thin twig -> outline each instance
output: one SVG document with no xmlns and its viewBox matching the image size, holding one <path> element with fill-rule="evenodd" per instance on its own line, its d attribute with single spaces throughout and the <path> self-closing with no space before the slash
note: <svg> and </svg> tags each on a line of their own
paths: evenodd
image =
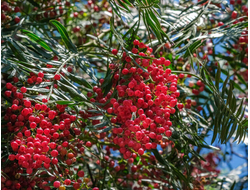
<svg viewBox="0 0 250 190">
<path fill-rule="evenodd" d="M 94 180 L 90 169 L 89 164 L 87 164 L 87 168 L 90 175 L 91 180 L 93 184 L 94 187 L 95 185 L 95 180 Z"/>
</svg>

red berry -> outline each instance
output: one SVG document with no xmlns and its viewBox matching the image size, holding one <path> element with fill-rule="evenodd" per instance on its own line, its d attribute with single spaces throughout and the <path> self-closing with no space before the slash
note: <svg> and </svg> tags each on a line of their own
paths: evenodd
<svg viewBox="0 0 250 190">
<path fill-rule="evenodd" d="M 130 71 L 126 68 L 125 67 L 122 71 L 122 74 L 127 75 L 129 72 Z"/>
<path fill-rule="evenodd" d="M 137 166 L 135 165 L 134 164 L 131 168 L 132 173 L 133 172 L 136 172 L 137 170 Z"/>
<path fill-rule="evenodd" d="M 44 78 L 42 77 L 44 77 L 44 73 L 40 72 L 38 73 L 38 77 Z"/>
<path fill-rule="evenodd" d="M 60 182 L 59 181 L 55 181 L 53 184 L 53 185 L 55 188 L 59 188 L 60 186 Z"/>
<path fill-rule="evenodd" d="M 52 161 L 53 164 L 57 164 L 58 163 L 58 159 L 57 158 L 53 158 Z"/>
<path fill-rule="evenodd" d="M 5 91 L 5 96 L 10 97 L 12 93 L 11 91 Z"/>
<path fill-rule="evenodd" d="M 54 61 L 58 61 L 59 60 L 57 56 L 55 56 L 52 58 Z"/>
<path fill-rule="evenodd" d="M 73 15 L 76 19 L 78 16 L 78 12 L 74 12 Z"/>
<path fill-rule="evenodd" d="M 180 79 L 184 78 L 185 75 L 182 73 L 180 75 L 179 73 L 179 78 L 182 78 Z"/>
<path fill-rule="evenodd" d="M 1 19 L 2 21 L 6 19 L 6 15 L 3 13 L 1 13 Z"/>
<path fill-rule="evenodd" d="M 171 137 L 172 135 L 172 131 L 168 130 L 165 132 L 165 133 L 167 137 Z"/>
<path fill-rule="evenodd" d="M 237 12 L 235 11 L 233 11 L 231 16 L 233 20 L 234 19 L 237 17 Z"/>
<path fill-rule="evenodd" d="M 89 141 L 87 141 L 86 144 L 87 147 L 91 147 L 92 145 L 93 144 Z"/>
<path fill-rule="evenodd" d="M 51 153 L 52 158 L 53 157 L 57 157 L 58 155 L 58 151 L 56 150 L 52 150 Z"/>
<path fill-rule="evenodd" d="M 145 48 L 145 44 L 142 42 L 139 43 L 139 48 L 142 48 L 140 49 Z"/>
<path fill-rule="evenodd" d="M 112 52 L 113 55 L 117 55 L 118 51 L 117 49 L 113 49 Z"/>
<path fill-rule="evenodd" d="M 71 5 L 70 2 L 66 1 L 65 4 L 65 6 L 70 6 Z"/>
<path fill-rule="evenodd" d="M 202 86 L 203 84 L 201 80 L 198 80 L 197 83 L 198 86 Z"/>
<path fill-rule="evenodd" d="M 76 189 L 80 189 L 80 184 L 77 182 L 76 182 L 73 184 L 73 188 Z"/>
<path fill-rule="evenodd" d="M 72 67 L 68 67 L 67 70 L 67 71 L 71 73 L 73 71 Z"/>
<path fill-rule="evenodd" d="M 20 12 L 20 8 L 19 7 L 15 7 L 14 10 L 14 12 L 17 12 L 15 13 Z"/>
<path fill-rule="evenodd" d="M 30 130 L 26 130 L 24 133 L 26 137 L 29 137 L 31 134 Z"/>
<path fill-rule="evenodd" d="M 133 44 L 135 45 L 139 45 L 141 43 L 137 40 L 134 40 Z"/>
<path fill-rule="evenodd" d="M 177 104 L 177 106 L 179 109 L 183 109 L 184 105 L 182 103 L 178 103 L 180 104 Z"/>
<path fill-rule="evenodd" d="M 9 6 L 5 4 L 1 6 L 2 10 L 7 11 L 9 10 Z"/>
<path fill-rule="evenodd" d="M 31 102 L 28 100 L 24 102 L 25 107 L 31 107 Z"/>
<path fill-rule="evenodd" d="M 23 93 L 26 93 L 27 91 L 26 87 L 21 87 L 20 91 Z"/>
<path fill-rule="evenodd" d="M 7 89 L 11 89 L 13 85 L 10 83 L 6 83 L 6 87 Z"/>
<path fill-rule="evenodd" d="M 219 26 L 223 26 L 225 24 L 223 22 L 219 22 L 218 25 Z"/>
<path fill-rule="evenodd" d="M 125 57 L 126 62 L 129 62 L 127 63 L 131 62 L 131 58 L 128 56 Z"/>
<path fill-rule="evenodd" d="M 172 63 L 168 60 L 165 60 L 164 63 L 165 66 L 168 66 Z"/>
<path fill-rule="evenodd" d="M 8 158 L 10 159 L 8 160 L 14 161 L 16 159 L 16 155 L 12 154 L 10 154 Z"/>
<path fill-rule="evenodd" d="M 64 181 L 65 185 L 70 185 L 71 184 L 71 180 L 69 179 L 67 179 Z"/>
<path fill-rule="evenodd" d="M 20 189 L 21 188 L 21 184 L 20 183 L 16 183 L 15 185 L 15 189 Z"/>
<path fill-rule="evenodd" d="M 80 177 L 84 177 L 84 171 L 78 171 L 77 175 Z"/>
<path fill-rule="evenodd" d="M 15 21 L 16 24 L 19 23 L 21 19 L 19 17 L 15 17 L 14 21 Z"/>
<path fill-rule="evenodd" d="M 61 78 L 59 74 L 56 74 L 54 77 L 55 80 L 60 80 L 60 78 Z"/>
<path fill-rule="evenodd" d="M 141 147 L 138 151 L 139 156 L 140 155 L 143 155 L 144 153 L 144 151 Z"/>
<path fill-rule="evenodd" d="M 239 41 L 240 43 L 244 43 L 245 42 L 245 38 L 241 36 L 240 38 L 239 36 Z"/>
<path fill-rule="evenodd" d="M 197 109 L 199 111 L 203 110 L 204 109 L 200 106 L 198 106 Z"/>
<path fill-rule="evenodd" d="M 138 53 L 138 49 L 134 48 L 131 50 L 132 53 L 137 54 Z"/>
<path fill-rule="evenodd" d="M 99 81 L 101 85 L 104 81 L 104 79 L 101 79 Z"/>
<path fill-rule="evenodd" d="M 37 80 L 35 80 L 39 83 L 41 83 L 43 79 L 41 77 L 37 77 Z"/>
<path fill-rule="evenodd" d="M 145 145 L 146 149 L 151 149 L 152 148 L 152 144 L 150 143 L 148 143 Z"/>
<path fill-rule="evenodd" d="M 115 64 L 111 64 L 113 63 L 109 64 L 109 67 L 111 70 L 115 69 Z"/>
<path fill-rule="evenodd" d="M 93 94 L 90 92 L 88 92 L 87 95 L 89 97 L 91 97 Z"/>
</svg>

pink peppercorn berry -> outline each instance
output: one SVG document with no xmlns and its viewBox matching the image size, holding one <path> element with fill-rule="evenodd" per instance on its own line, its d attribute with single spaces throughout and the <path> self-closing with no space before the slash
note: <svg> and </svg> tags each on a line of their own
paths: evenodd
<svg viewBox="0 0 250 190">
<path fill-rule="evenodd" d="M 59 74 L 56 74 L 54 77 L 55 80 L 60 80 L 60 78 L 61 78 Z"/>
</svg>

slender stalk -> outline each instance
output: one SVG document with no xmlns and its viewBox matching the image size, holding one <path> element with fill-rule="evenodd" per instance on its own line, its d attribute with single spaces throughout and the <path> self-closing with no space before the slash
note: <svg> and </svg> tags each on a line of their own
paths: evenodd
<svg viewBox="0 0 250 190">
<path fill-rule="evenodd" d="M 90 169 L 89 164 L 87 164 L 87 168 L 90 175 L 91 180 L 93 184 L 94 187 L 95 185 L 95 180 L 94 180 Z"/>
</svg>

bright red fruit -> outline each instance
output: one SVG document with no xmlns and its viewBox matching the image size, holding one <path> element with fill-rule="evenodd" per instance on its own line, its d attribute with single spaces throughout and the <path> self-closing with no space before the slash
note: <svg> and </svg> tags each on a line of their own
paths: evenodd
<svg viewBox="0 0 250 190">
<path fill-rule="evenodd" d="M 117 55 L 118 51 L 117 49 L 113 49 L 112 52 L 113 55 Z"/>
<path fill-rule="evenodd" d="M 60 80 L 61 76 L 58 74 L 57 73 L 54 77 L 55 80 Z"/>
<path fill-rule="evenodd" d="M 231 15 L 232 19 L 238 18 L 237 17 L 237 12 L 235 11 L 233 11 Z"/>
<path fill-rule="evenodd" d="M 16 22 L 14 23 L 19 23 L 21 19 L 19 17 L 15 17 L 14 21 Z"/>
<path fill-rule="evenodd" d="M 78 171 L 77 175 L 80 177 L 84 177 L 84 171 Z"/>
<path fill-rule="evenodd" d="M 60 182 L 59 181 L 55 181 L 53 184 L 53 185 L 55 188 L 59 188 L 60 186 Z"/>
</svg>

